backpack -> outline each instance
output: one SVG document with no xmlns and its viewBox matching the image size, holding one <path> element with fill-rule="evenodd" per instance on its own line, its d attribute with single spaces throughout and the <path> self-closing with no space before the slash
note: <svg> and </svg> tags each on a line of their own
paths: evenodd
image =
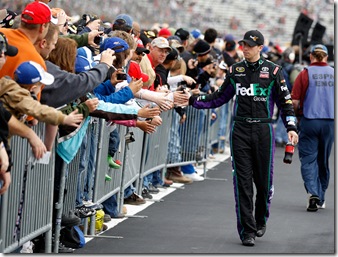
<svg viewBox="0 0 338 257">
<path fill-rule="evenodd" d="M 60 234 L 60 242 L 64 244 L 66 247 L 70 247 L 71 248 L 76 249 L 84 247 L 85 243 L 86 243 L 84 235 L 81 229 L 77 226 L 74 226 L 70 227 L 65 227 L 61 229 Z"/>
</svg>

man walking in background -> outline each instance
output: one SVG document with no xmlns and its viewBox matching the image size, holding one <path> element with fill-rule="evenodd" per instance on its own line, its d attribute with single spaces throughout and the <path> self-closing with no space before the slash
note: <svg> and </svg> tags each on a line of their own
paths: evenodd
<svg viewBox="0 0 338 257">
<path fill-rule="evenodd" d="M 307 211 L 312 212 L 325 208 L 325 193 L 328 187 L 330 178 L 329 159 L 334 138 L 334 69 L 328 65 L 328 49 L 323 45 L 319 44 L 311 47 L 310 58 L 310 66 L 305 68 L 296 78 L 292 92 L 292 99 L 294 108 L 299 120 L 299 156 L 301 163 L 301 173 L 306 191 L 309 195 Z"/>
</svg>

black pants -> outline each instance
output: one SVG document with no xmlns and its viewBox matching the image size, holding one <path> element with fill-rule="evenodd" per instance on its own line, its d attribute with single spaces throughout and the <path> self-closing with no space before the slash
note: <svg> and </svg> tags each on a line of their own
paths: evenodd
<svg viewBox="0 0 338 257">
<path fill-rule="evenodd" d="M 233 177 L 235 204 L 237 220 L 237 230 L 242 241 L 246 235 L 254 236 L 256 231 L 256 226 L 265 224 L 269 216 L 269 209 L 273 192 L 273 172 L 274 142 L 274 130 L 271 123 L 250 123 L 235 121 L 233 127 L 231 134 L 231 145 L 233 172 Z M 253 202 L 254 192 L 253 184 L 255 184 L 256 190 L 256 198 Z"/>
</svg>

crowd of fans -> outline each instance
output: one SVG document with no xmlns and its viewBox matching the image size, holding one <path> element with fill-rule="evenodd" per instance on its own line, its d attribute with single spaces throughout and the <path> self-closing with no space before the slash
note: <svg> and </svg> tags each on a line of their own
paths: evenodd
<svg viewBox="0 0 338 257">
<path fill-rule="evenodd" d="M 318 0 L 301 0 L 252 1 L 249 5 L 244 1 L 215 0 L 211 6 L 208 2 L 201 0 L 173 0 L 167 1 L 151 0 L 131 1 L 133 0 L 119 1 L 102 1 L 98 0 L 88 1 L 64 1 L 58 0 L 50 3 L 50 7 L 61 7 L 71 16 L 78 17 L 84 13 L 94 13 L 100 9 L 100 18 L 105 21 L 111 21 L 120 13 L 129 13 L 145 28 L 151 28 L 156 25 L 165 23 L 174 28 L 184 27 L 190 30 L 197 28 L 203 31 L 210 27 L 216 28 L 221 38 L 227 34 L 233 34 L 238 40 L 242 35 L 242 31 L 252 29 L 252 24 L 257 24 L 256 27 L 262 31 L 266 37 L 279 44 L 285 46 L 291 41 L 295 25 L 300 12 L 304 12 L 316 22 L 319 22 L 326 27 L 326 33 L 324 39 L 324 44 L 333 44 L 334 36 L 334 0 L 328 0 L 324 1 Z M 8 8 L 14 11 L 20 11 L 29 0 L 5 0 L 0 3 L 0 8 Z M 242 14 L 245 9 L 245 15 Z"/>
<path fill-rule="evenodd" d="M 117 124 L 136 127 L 149 134 L 154 133 L 156 127 L 161 125 L 160 111 L 165 111 L 175 108 L 178 123 L 183 123 L 189 113 L 179 105 L 186 102 L 189 94 L 208 94 L 215 91 L 221 85 L 228 67 L 234 63 L 243 59 L 241 48 L 236 39 L 236 35 L 241 35 L 245 31 L 244 22 L 235 15 L 229 16 L 229 27 L 218 32 L 216 24 L 221 24 L 224 20 L 216 16 L 211 19 L 214 10 L 211 6 L 206 12 L 201 12 L 199 1 L 170 1 L 168 6 L 164 9 L 161 1 L 51 1 L 45 0 L 52 10 L 35 6 L 28 7 L 28 11 L 21 13 L 26 7 L 27 1 L 2 1 L 0 12 L 2 23 L 0 31 L 3 39 L 2 58 L 13 58 L 10 65 L 7 61 L 0 70 L 1 77 L 6 75 L 12 77 L 19 85 L 16 89 L 40 108 L 40 102 L 51 107 L 41 107 L 41 112 L 54 112 L 55 120 L 45 120 L 36 113 L 36 107 L 31 106 L 31 111 L 15 109 L 14 105 L 10 108 L 5 103 L 4 107 L 31 126 L 38 120 L 48 123 L 49 138 L 45 142 L 45 147 L 39 146 L 39 153 L 35 152 L 36 157 L 41 157 L 41 153 L 52 149 L 57 130 L 56 125 L 65 125 L 79 128 L 89 116 L 110 119 Z M 138 196 L 131 185 L 125 192 L 125 204 L 145 204 L 144 198 L 151 198 L 150 194 L 158 190 L 155 186 L 169 186 L 174 182 L 187 184 L 204 180 L 195 171 L 192 164 L 169 169 L 162 182 L 161 171 L 157 171 L 144 178 L 142 196 Z M 288 79 L 290 92 L 296 76 L 308 61 L 305 45 L 301 63 L 298 63 L 300 50 L 297 46 L 286 47 L 271 40 L 266 40 L 262 53 L 264 57 L 285 67 L 285 75 Z M 115 157 L 119 134 L 114 130 L 110 135 L 108 163 L 111 168 L 119 168 L 121 164 Z M 46 80 L 22 82 L 15 74 L 20 73 L 20 64 L 28 61 L 21 70 L 37 69 L 39 76 L 50 78 Z M 82 218 L 95 215 L 95 210 L 88 205 L 89 198 L 81 198 L 76 200 L 77 210 L 76 215 Z M 57 151 L 55 177 L 55 195 L 58 195 L 60 168 L 63 162 L 70 161 Z M 310 3 L 304 1 L 297 5 L 292 1 L 275 1 L 273 6 L 284 5 L 295 9 L 306 6 L 309 13 L 318 14 L 315 10 L 309 9 Z M 122 217 L 113 207 L 116 200 L 113 195 L 103 206 L 111 218 Z M 16 40 L 14 29 L 25 32 L 28 36 L 26 50 Z M 36 16 L 29 18 L 30 9 L 40 8 L 44 19 Z M 287 143 L 282 130 L 276 138 L 278 145 L 283 146 Z M 60 126 L 59 129 L 63 136 L 69 133 L 69 127 Z M 90 147 L 82 143 L 77 146 L 86 154 Z M 73 85 L 73 90 L 65 95 L 61 88 Z M 251 12 L 260 18 L 260 22 L 267 23 L 261 12 Z M 317 8 L 326 8 L 332 4 L 327 1 L 325 7 L 319 0 Z M 280 25 L 288 17 L 281 15 L 277 18 Z M 20 53 L 10 52 L 11 47 L 18 48 Z M 142 106 L 136 104 L 137 99 L 145 101 Z M 119 109 L 115 109 L 117 104 L 127 105 Z M 157 106 L 151 109 L 148 104 L 153 102 Z M 42 25 L 43 29 L 33 28 L 36 24 Z M 276 127 L 280 126 L 277 113 L 276 118 Z M 230 5 L 225 0 L 219 4 Z M 289 28 L 285 28 L 285 32 L 292 33 Z M 65 106 L 59 111 L 53 109 Z M 73 251 L 63 248 L 59 251 Z M 274 30 L 269 28 L 271 37 Z M 190 16 L 190 24 L 185 21 Z M 31 86 L 24 88 L 21 84 Z"/>
</svg>

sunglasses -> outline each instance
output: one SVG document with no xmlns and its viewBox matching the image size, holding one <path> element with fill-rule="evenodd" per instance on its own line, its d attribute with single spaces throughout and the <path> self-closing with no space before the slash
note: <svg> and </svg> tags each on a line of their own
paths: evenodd
<svg viewBox="0 0 338 257">
<path fill-rule="evenodd" d="M 136 52 L 135 50 L 135 52 L 138 56 L 142 55 L 140 56 L 145 56 L 145 53 L 143 52 Z"/>
<path fill-rule="evenodd" d="M 2 52 L 6 53 L 7 51 L 7 44 L 6 37 L 4 35 L 0 34 L 0 50 L 1 54 Z"/>
</svg>

